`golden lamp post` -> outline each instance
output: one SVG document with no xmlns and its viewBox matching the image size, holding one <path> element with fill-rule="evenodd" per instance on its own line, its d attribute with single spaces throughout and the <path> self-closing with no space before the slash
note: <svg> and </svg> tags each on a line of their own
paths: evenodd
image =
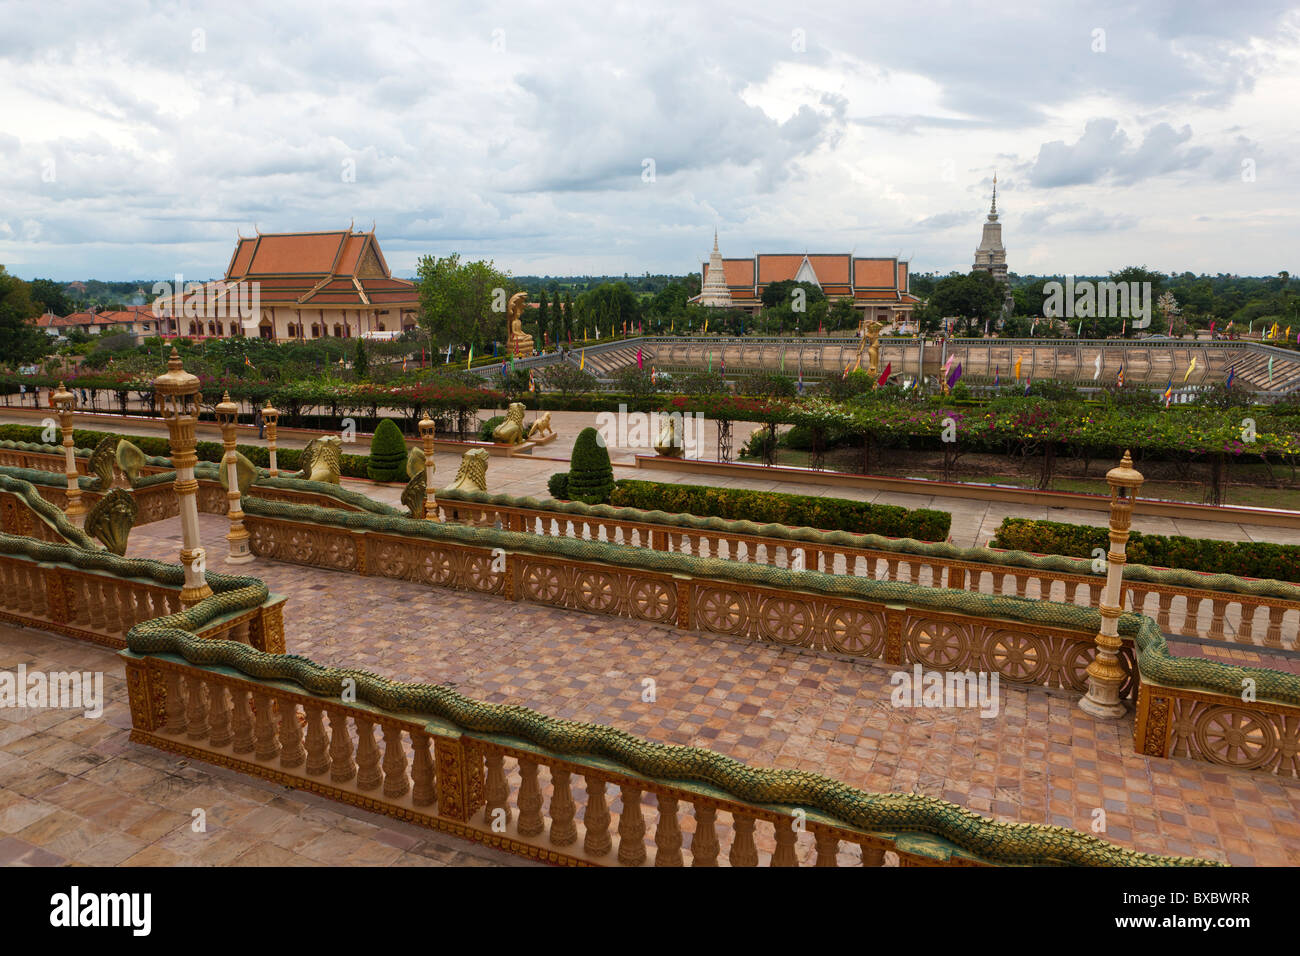
<svg viewBox="0 0 1300 956">
<path fill-rule="evenodd" d="M 423 442 L 425 477 L 425 520 L 439 521 L 433 478 L 435 469 L 434 456 L 434 445 L 435 423 L 426 414 L 417 425 Z"/>
<path fill-rule="evenodd" d="M 182 549 L 180 555 L 185 574 L 181 598 L 182 605 L 188 607 L 210 596 L 212 592 L 205 580 L 205 553 L 200 543 L 194 467 L 197 462 L 195 428 L 199 412 L 200 383 L 197 377 L 183 370 L 178 352 L 173 347 L 168 362 L 168 371 L 154 380 L 155 398 L 169 430 L 171 458 L 176 471 L 174 486 L 179 502 L 182 531 Z"/>
<path fill-rule="evenodd" d="M 76 402 L 75 395 L 60 382 L 57 390 L 51 397 L 51 403 L 58 412 L 60 421 L 65 458 L 67 485 L 67 499 L 66 516 L 74 523 L 81 523 L 87 510 L 81 500 L 81 493 L 78 482 L 79 478 L 74 450 L 73 427 L 73 414 Z"/>
<path fill-rule="evenodd" d="M 1111 489 L 1111 505 L 1109 535 L 1111 547 L 1107 557 L 1107 578 L 1099 610 L 1102 618 L 1100 631 L 1095 639 L 1097 649 L 1093 660 L 1087 668 L 1088 692 L 1080 701 L 1080 708 L 1096 718 L 1113 719 L 1123 716 L 1125 708 L 1120 699 L 1120 688 L 1125 675 L 1118 653 L 1122 645 L 1117 626 L 1122 609 L 1122 579 L 1135 496 L 1144 480 L 1143 475 L 1134 469 L 1130 453 L 1126 451 L 1119 466 L 1107 472 L 1107 481 Z"/>
<path fill-rule="evenodd" d="M 265 426 L 265 435 L 268 442 L 269 460 L 269 477 L 278 477 L 277 452 L 277 429 L 279 410 L 273 407 L 268 397 L 265 406 L 262 410 L 262 415 Z"/>
<path fill-rule="evenodd" d="M 224 451 L 222 465 L 227 483 L 228 515 L 231 525 L 227 537 L 229 549 L 225 564 L 244 564 L 254 560 L 249 548 L 249 535 L 243 524 L 243 515 L 240 505 L 241 496 L 239 491 L 236 444 L 237 440 L 236 431 L 239 406 L 232 401 L 227 391 L 214 411 L 222 432 Z"/>
</svg>

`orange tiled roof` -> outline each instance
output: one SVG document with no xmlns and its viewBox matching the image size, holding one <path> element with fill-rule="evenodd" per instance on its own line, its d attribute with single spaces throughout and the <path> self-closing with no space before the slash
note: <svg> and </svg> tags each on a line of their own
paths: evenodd
<svg viewBox="0 0 1300 956">
<path fill-rule="evenodd" d="M 855 258 L 854 263 L 854 279 L 855 289 L 896 289 L 896 261 L 892 258 Z"/>
</svg>

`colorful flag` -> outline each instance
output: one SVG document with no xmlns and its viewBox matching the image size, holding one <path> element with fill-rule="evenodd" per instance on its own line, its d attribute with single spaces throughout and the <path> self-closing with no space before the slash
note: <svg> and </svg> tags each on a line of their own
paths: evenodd
<svg viewBox="0 0 1300 956">
<path fill-rule="evenodd" d="M 1017 382 L 1020 380 L 1022 357 L 1017 357 L 1014 368 L 1014 375 Z"/>
<path fill-rule="evenodd" d="M 657 383 L 657 372 L 656 367 L 652 364 L 651 380 L 653 385 Z"/>
<path fill-rule="evenodd" d="M 403 357 L 402 371 L 404 374 L 407 370 L 407 357 Z"/>
<path fill-rule="evenodd" d="M 640 345 L 637 350 L 637 364 L 638 370 L 643 370 L 643 359 L 642 350 Z"/>
<path fill-rule="evenodd" d="M 708 318 L 706 317 L 703 327 L 703 333 L 707 335 L 708 323 Z"/>
<path fill-rule="evenodd" d="M 254 365 L 251 362 L 248 356 L 245 356 L 244 360 L 244 364 L 251 369 L 256 370 Z"/>
<path fill-rule="evenodd" d="M 962 376 L 962 365 L 959 361 L 949 374 L 947 381 L 947 384 L 950 390 Z"/>
<path fill-rule="evenodd" d="M 1225 382 L 1225 387 L 1230 388 L 1234 379 L 1235 375 L 1235 366 L 1230 368 L 1229 373 Z"/>
<path fill-rule="evenodd" d="M 1268 376 L 1268 383 L 1271 385 L 1273 377 L 1273 358 L 1271 355 L 1268 360 L 1267 368 Z"/>
<path fill-rule="evenodd" d="M 883 386 L 887 383 L 892 371 L 892 362 L 888 362 L 876 384 L 878 387 Z"/>
<path fill-rule="evenodd" d="M 585 349 L 580 352 L 580 370 L 583 370 L 585 367 Z"/>
<path fill-rule="evenodd" d="M 1170 378 L 1167 388 L 1164 393 L 1165 407 L 1168 408 L 1172 400 L 1173 395 L 1172 378 Z"/>
<path fill-rule="evenodd" d="M 446 357 L 445 364 L 449 364 L 451 360 L 452 344 L 449 342 L 447 349 L 447 353 Z"/>
<path fill-rule="evenodd" d="M 1117 383 L 1116 383 L 1118 387 L 1123 387 L 1124 383 L 1124 373 L 1123 366 L 1122 363 L 1117 376 Z"/>
<path fill-rule="evenodd" d="M 712 354 L 711 349 L 708 353 L 708 364 L 707 371 L 711 373 L 712 369 Z M 707 325 L 707 319 L 706 322 Z"/>
<path fill-rule="evenodd" d="M 473 355 L 473 344 L 471 344 L 468 355 L 467 364 L 467 371 L 472 367 Z"/>
<path fill-rule="evenodd" d="M 1093 380 L 1097 381 L 1101 373 L 1102 360 L 1102 356 L 1099 351 L 1094 363 L 1094 373 Z"/>
<path fill-rule="evenodd" d="M 1025 386 L 1024 395 L 1027 396 L 1030 394 L 1030 389 L 1031 381 L 1029 376 L 1027 376 Z"/>
<path fill-rule="evenodd" d="M 1000 386 L 1000 365 L 995 368 L 995 378 L 993 384 L 995 388 Z"/>
<path fill-rule="evenodd" d="M 1194 355 L 1184 376 L 1183 382 L 1186 383 L 1190 375 L 1197 365 L 1197 360 Z"/>
</svg>

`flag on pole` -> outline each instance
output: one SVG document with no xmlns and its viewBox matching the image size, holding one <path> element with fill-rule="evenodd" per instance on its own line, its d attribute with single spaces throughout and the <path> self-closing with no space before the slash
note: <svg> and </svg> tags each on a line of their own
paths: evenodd
<svg viewBox="0 0 1300 956">
<path fill-rule="evenodd" d="M 876 384 L 877 387 L 883 386 L 887 383 L 892 371 L 892 362 L 888 362 Z"/>
<path fill-rule="evenodd" d="M 993 384 L 995 388 L 1000 387 L 1000 365 L 995 368 L 995 378 Z"/>
<path fill-rule="evenodd" d="M 468 355 L 467 364 L 467 371 L 472 367 L 473 355 L 473 344 L 471 344 Z"/>
<path fill-rule="evenodd" d="M 535 386 L 533 369 L 531 367 L 529 370 L 529 375 L 528 390 L 531 392 L 535 392 Z"/>
<path fill-rule="evenodd" d="M 404 374 L 407 370 L 407 358 L 404 356 L 402 366 L 402 371 Z"/>
<path fill-rule="evenodd" d="M 1173 394 L 1172 379 L 1171 377 L 1163 396 L 1165 400 L 1165 407 L 1168 408 L 1172 400 Z"/>
<path fill-rule="evenodd" d="M 707 335 L 708 323 L 708 318 L 706 317 L 703 327 L 703 333 Z"/>
<path fill-rule="evenodd" d="M 1268 383 L 1271 385 L 1273 377 L 1273 358 L 1271 355 L 1268 360 L 1267 368 L 1268 376 Z"/>
<path fill-rule="evenodd" d="M 670 333 L 675 332 L 675 317 L 670 320 Z"/>
<path fill-rule="evenodd" d="M 588 330 L 584 325 L 583 334 L 583 341 L 585 344 L 588 340 Z"/>
<path fill-rule="evenodd" d="M 585 369 L 585 349 L 580 352 L 580 371 Z"/>
<path fill-rule="evenodd" d="M 1122 363 L 1118 372 L 1116 385 L 1119 387 L 1123 387 L 1124 383 L 1124 373 L 1123 366 Z"/>
<path fill-rule="evenodd" d="M 1014 376 L 1017 383 L 1020 379 L 1022 357 L 1017 357 L 1014 368 Z"/>
<path fill-rule="evenodd" d="M 1229 373 L 1225 382 L 1225 387 L 1230 388 L 1234 379 L 1235 375 L 1235 365 L 1231 367 Z"/>
<path fill-rule="evenodd" d="M 708 355 L 708 362 L 707 371 L 711 373 L 712 369 L 712 353 L 710 349 Z M 707 319 L 706 322 L 707 325 Z"/>
<path fill-rule="evenodd" d="M 1197 360 L 1194 355 L 1184 376 L 1183 382 L 1186 383 L 1190 375 L 1197 365 Z"/>
<path fill-rule="evenodd" d="M 244 360 L 244 364 L 251 369 L 257 370 L 251 362 L 248 356 L 245 356 Z"/>
<path fill-rule="evenodd" d="M 1101 373 L 1102 360 L 1102 356 L 1099 351 L 1094 363 L 1094 374 L 1093 379 L 1094 381 L 1098 380 Z"/>
<path fill-rule="evenodd" d="M 652 364 L 651 380 L 653 385 L 657 383 L 657 371 L 656 367 Z"/>
<path fill-rule="evenodd" d="M 643 359 L 642 350 L 640 345 L 637 350 L 637 364 L 638 370 L 643 370 Z"/>
<path fill-rule="evenodd" d="M 780 358 L 780 370 L 783 374 L 785 370 L 785 347 L 783 346 Z"/>
<path fill-rule="evenodd" d="M 1025 386 L 1024 395 L 1027 396 L 1030 394 L 1030 389 L 1031 381 L 1029 376 L 1027 376 Z"/>
<path fill-rule="evenodd" d="M 725 375 L 725 349 L 720 358 L 720 374 Z"/>
<path fill-rule="evenodd" d="M 1077 333 L 1077 337 L 1082 338 L 1082 321 L 1080 321 L 1078 327 Z"/>
<path fill-rule="evenodd" d="M 959 361 L 954 368 L 950 372 L 947 381 L 948 388 L 951 389 L 961 377 L 962 373 L 962 365 Z"/>
<path fill-rule="evenodd" d="M 449 364 L 451 360 L 451 356 L 452 346 L 450 342 L 449 342 L 446 355 L 445 364 Z"/>
</svg>

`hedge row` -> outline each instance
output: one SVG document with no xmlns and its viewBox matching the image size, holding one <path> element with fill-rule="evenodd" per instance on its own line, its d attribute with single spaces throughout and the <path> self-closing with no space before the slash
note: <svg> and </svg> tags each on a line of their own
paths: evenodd
<svg viewBox="0 0 1300 956">
<path fill-rule="evenodd" d="M 909 510 L 900 506 L 880 505 L 845 499 L 719 487 L 663 483 L 623 479 L 616 482 L 610 505 L 765 523 L 775 523 L 824 530 L 842 530 L 855 533 L 911 538 L 922 541 L 946 541 L 950 530 L 951 514 L 929 509 Z"/>
<path fill-rule="evenodd" d="M 1127 548 L 1129 562 L 1153 566 L 1300 583 L 1300 546 L 1255 542 L 1237 542 L 1131 532 Z M 1005 518 L 990 543 L 992 547 L 1041 554 L 1056 554 L 1090 559 L 1099 548 L 1103 553 L 1109 550 L 1108 528 L 1019 518 Z"/>
</svg>

